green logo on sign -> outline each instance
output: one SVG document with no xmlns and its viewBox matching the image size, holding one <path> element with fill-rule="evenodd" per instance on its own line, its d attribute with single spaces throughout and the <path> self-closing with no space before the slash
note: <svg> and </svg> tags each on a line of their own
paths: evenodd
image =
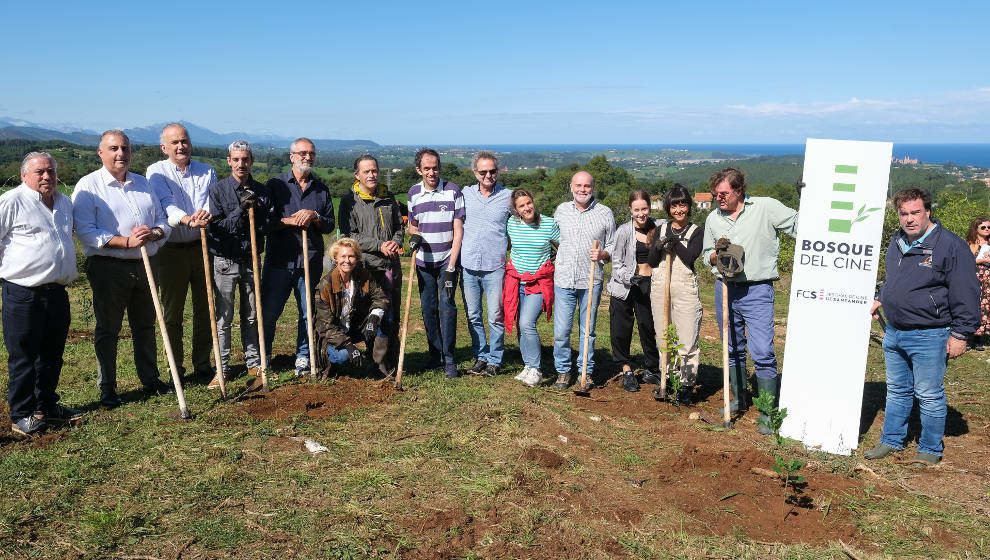
<svg viewBox="0 0 990 560">
<path fill-rule="evenodd" d="M 880 210 L 880 208 L 871 208 L 867 209 L 865 204 L 860 207 L 853 216 L 849 216 L 846 212 L 852 212 L 855 208 L 854 202 L 847 200 L 832 200 L 830 209 L 842 212 L 842 217 L 829 217 L 828 232 L 850 233 L 853 224 L 866 220 L 872 213 Z M 834 182 L 833 187 L 833 193 L 855 193 L 856 183 L 840 182 Z M 834 165 L 835 173 L 840 174 L 857 175 L 859 166 L 852 165 Z"/>
</svg>

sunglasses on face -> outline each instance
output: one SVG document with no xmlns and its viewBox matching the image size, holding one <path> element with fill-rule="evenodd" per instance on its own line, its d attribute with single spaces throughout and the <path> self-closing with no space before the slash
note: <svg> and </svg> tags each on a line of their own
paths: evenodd
<svg viewBox="0 0 990 560">
<path fill-rule="evenodd" d="M 493 169 L 494 170 L 478 170 L 475 172 L 481 175 L 495 175 L 499 172 L 498 171 Z"/>
</svg>

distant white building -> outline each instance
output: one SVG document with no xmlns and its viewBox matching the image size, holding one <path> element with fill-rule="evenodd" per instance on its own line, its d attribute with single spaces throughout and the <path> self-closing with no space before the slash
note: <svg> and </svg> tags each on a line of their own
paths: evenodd
<svg viewBox="0 0 990 560">
<path fill-rule="evenodd" d="M 712 203 L 713 197 L 711 193 L 700 192 L 695 194 L 694 199 L 693 199 L 696 206 L 699 210 L 706 210 L 710 209 Z"/>
</svg>

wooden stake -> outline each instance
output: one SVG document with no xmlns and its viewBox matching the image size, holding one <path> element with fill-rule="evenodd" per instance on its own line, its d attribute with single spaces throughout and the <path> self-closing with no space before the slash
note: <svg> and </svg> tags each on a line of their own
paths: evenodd
<svg viewBox="0 0 990 560">
<path fill-rule="evenodd" d="M 225 376 L 222 368 L 222 364 L 218 334 L 218 329 L 216 320 L 215 303 L 212 282 L 212 276 L 208 253 L 206 232 L 204 228 L 200 228 L 200 233 L 205 275 L 206 285 L 205 283 L 209 310 L 215 363 L 222 398 L 227 397 Z"/>
<path fill-rule="evenodd" d="M 402 390 L 401 384 L 404 362 L 404 355 L 407 335 L 414 274 L 415 276 L 415 257 L 416 251 L 411 251 L 409 278 L 407 285 L 406 296 L 400 338 L 399 354 L 394 388 L 398 390 Z"/>
<path fill-rule="evenodd" d="M 315 348 L 312 308 L 312 292 L 310 274 L 310 268 L 308 250 L 308 244 L 307 229 L 302 229 L 302 249 L 304 260 L 304 280 L 306 292 L 305 298 L 306 302 L 306 318 L 309 348 L 310 375 L 315 378 L 317 373 L 316 366 L 316 354 L 319 350 Z"/>
<path fill-rule="evenodd" d="M 267 353 L 262 315 L 262 302 L 260 286 L 261 277 L 259 268 L 258 257 L 258 247 L 256 237 L 254 205 L 251 205 L 248 210 L 252 259 L 252 264 L 256 310 L 256 321 L 259 340 L 259 346 L 261 366 L 259 374 L 262 382 L 263 391 L 267 393 L 268 387 L 267 369 L 268 369 Z"/>
</svg>

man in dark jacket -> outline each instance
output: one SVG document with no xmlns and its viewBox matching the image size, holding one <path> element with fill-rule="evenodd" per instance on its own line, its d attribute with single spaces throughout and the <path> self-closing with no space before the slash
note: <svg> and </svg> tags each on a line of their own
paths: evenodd
<svg viewBox="0 0 990 560">
<path fill-rule="evenodd" d="M 295 368 L 298 376 L 306 375 L 310 370 L 308 336 L 306 322 L 306 293 L 304 277 L 304 259 L 309 259 L 311 282 L 322 276 L 323 235 L 331 233 L 334 228 L 334 211 L 329 190 L 312 172 L 316 157 L 315 145 L 309 139 L 299 138 L 290 145 L 291 170 L 268 181 L 267 185 L 272 197 L 273 212 L 270 221 L 261 291 L 263 325 L 267 351 L 272 354 L 277 321 L 283 310 L 290 292 L 294 294 L 298 311 Z M 308 231 L 308 254 L 303 256 L 302 245 L 302 230 Z"/>
<path fill-rule="evenodd" d="M 271 199 L 267 187 L 253 178 L 250 171 L 254 161 L 250 144 L 243 140 L 238 140 L 229 145 L 228 161 L 232 174 L 214 185 L 209 192 L 209 206 L 213 216 L 207 230 L 209 251 L 213 258 L 213 274 L 216 287 L 216 317 L 223 374 L 228 376 L 232 321 L 234 316 L 235 294 L 240 293 L 241 342 L 249 375 L 257 375 L 260 362 L 256 301 L 250 232 L 249 209 L 253 208 L 259 256 L 264 251 L 264 233 L 271 210 Z M 219 388 L 219 372 L 209 384 L 210 389 Z"/>
<path fill-rule="evenodd" d="M 931 196 L 924 190 L 912 188 L 898 191 L 891 202 L 897 211 L 901 227 L 894 235 L 885 255 L 886 279 L 871 310 L 876 318 L 881 305 L 885 311 L 887 326 L 883 344 L 886 366 L 887 396 L 882 438 L 877 446 L 863 455 L 868 459 L 879 459 L 903 448 L 908 423 L 915 395 L 919 401 L 922 430 L 914 463 L 933 466 L 942 458 L 946 411 L 946 400 L 943 382 L 947 361 L 965 352 L 967 337 L 975 331 L 979 323 L 979 286 L 975 272 L 975 260 L 966 243 L 931 217 Z"/>
<path fill-rule="evenodd" d="M 398 349 L 397 330 L 398 325 L 397 314 L 401 292 L 402 274 L 399 258 L 404 234 L 401 210 L 393 195 L 378 180 L 378 163 L 374 157 L 366 154 L 357 158 L 354 163 L 355 181 L 352 190 L 342 197 L 339 210 L 339 227 L 341 236 L 355 239 L 360 245 L 363 264 L 390 302 L 382 329 L 388 334 L 388 366 L 382 366 L 382 373 L 388 375 L 388 368 L 396 365 Z"/>
<path fill-rule="evenodd" d="M 364 354 L 355 346 L 362 341 L 373 350 L 371 358 L 375 364 L 381 365 L 385 356 L 385 344 L 374 344 L 379 339 L 386 337 L 380 329 L 381 321 L 388 307 L 388 302 L 381 289 L 361 262 L 361 248 L 355 239 L 344 238 L 339 240 L 331 247 L 330 254 L 336 265 L 317 285 L 315 303 L 315 318 L 316 344 L 319 351 L 315 357 L 320 376 L 326 377 L 332 366 L 348 363 L 359 368 L 364 362 Z"/>
</svg>

